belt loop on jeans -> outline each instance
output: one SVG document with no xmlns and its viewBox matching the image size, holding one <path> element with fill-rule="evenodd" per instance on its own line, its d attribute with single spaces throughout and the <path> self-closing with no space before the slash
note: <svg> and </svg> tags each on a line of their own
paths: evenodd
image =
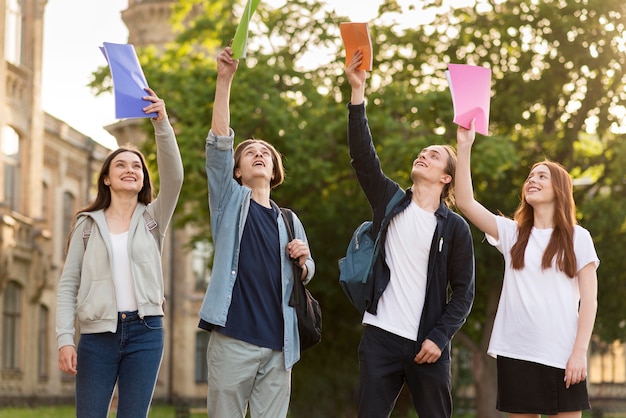
<svg viewBox="0 0 626 418">
<path fill-rule="evenodd" d="M 140 318 L 138 314 L 138 311 L 125 311 L 121 312 L 118 312 L 118 321 L 124 322 L 128 322 L 133 321 L 141 319 Z"/>
</svg>

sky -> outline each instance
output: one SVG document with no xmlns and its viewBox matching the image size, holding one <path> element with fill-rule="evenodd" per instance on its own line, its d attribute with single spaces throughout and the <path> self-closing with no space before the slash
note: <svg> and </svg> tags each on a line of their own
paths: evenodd
<svg viewBox="0 0 626 418">
<path fill-rule="evenodd" d="M 102 127 L 116 122 L 113 96 L 109 94 L 96 97 L 87 85 L 91 79 L 91 74 L 101 66 L 106 65 L 106 61 L 99 49 L 103 42 L 127 43 L 128 31 L 121 19 L 121 11 L 127 8 L 128 0 L 48 0 L 44 14 L 43 63 L 42 86 L 42 104 L 44 111 L 65 122 L 82 133 L 111 148 L 116 147 L 115 139 Z"/>
<path fill-rule="evenodd" d="M 75 129 L 110 148 L 116 148 L 116 140 L 103 127 L 116 122 L 113 95 L 107 93 L 96 97 L 94 92 L 87 86 L 91 79 L 91 74 L 101 66 L 106 65 L 106 61 L 99 49 L 103 42 L 120 43 L 127 43 L 128 31 L 121 18 L 121 11 L 128 7 L 128 0 L 48 0 L 44 14 L 43 72 L 42 81 L 42 103 L 44 111 L 65 122 Z M 380 0 L 359 0 L 359 8 L 354 7 L 354 0 L 329 0 L 339 14 L 347 16 L 353 21 L 368 21 L 374 18 Z"/>
</svg>

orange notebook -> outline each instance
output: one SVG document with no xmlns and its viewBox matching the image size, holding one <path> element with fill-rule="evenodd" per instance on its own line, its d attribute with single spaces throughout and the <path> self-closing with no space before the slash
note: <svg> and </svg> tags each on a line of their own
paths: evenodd
<svg viewBox="0 0 626 418">
<path fill-rule="evenodd" d="M 349 22 L 342 22 L 340 25 L 340 31 L 346 52 L 346 67 L 349 63 L 357 49 L 363 53 L 363 62 L 359 68 L 360 70 L 371 71 L 373 66 L 373 61 L 372 44 L 367 23 Z"/>
</svg>

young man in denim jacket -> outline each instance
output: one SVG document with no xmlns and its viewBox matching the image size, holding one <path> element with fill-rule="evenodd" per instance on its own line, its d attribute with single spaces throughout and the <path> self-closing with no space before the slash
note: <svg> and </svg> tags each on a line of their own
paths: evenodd
<svg viewBox="0 0 626 418">
<path fill-rule="evenodd" d="M 300 344 L 295 309 L 288 304 L 295 280 L 310 281 L 315 269 L 302 223 L 294 213 L 294 240 L 288 243 L 288 233 L 278 207 L 270 198 L 270 190 L 283 183 L 284 175 L 280 154 L 266 140 L 246 139 L 233 150 L 234 132 L 230 127 L 230 89 L 239 61 L 232 58 L 232 49 L 228 46 L 217 56 L 218 72 L 211 130 L 206 141 L 206 168 L 209 190 L 209 203 L 215 252 L 212 274 L 200 313 L 200 327 L 212 331 L 207 351 L 208 367 L 208 415 L 213 418 L 245 416 L 248 407 L 252 418 L 281 418 L 287 415 L 290 397 L 292 367 L 300 359 Z M 296 260 L 302 268 L 302 277 L 294 277 L 292 260 Z"/>
</svg>

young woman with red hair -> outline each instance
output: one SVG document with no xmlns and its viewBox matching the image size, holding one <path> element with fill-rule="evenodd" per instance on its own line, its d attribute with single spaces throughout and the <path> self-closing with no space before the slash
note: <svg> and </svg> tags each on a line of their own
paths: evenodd
<svg viewBox="0 0 626 418">
<path fill-rule="evenodd" d="M 474 199 L 470 165 L 471 148 L 475 138 L 474 124 L 468 129 L 459 127 L 457 133 L 456 203 L 458 207 L 473 224 L 486 234 L 487 240 L 504 255 L 505 269 L 502 291 L 487 354 L 497 358 L 498 380 L 497 409 L 508 413 L 511 418 L 539 418 L 541 414 L 561 418 L 580 418 L 583 411 L 590 408 L 586 385 L 587 369 L 587 353 L 597 311 L 597 279 L 596 272 L 599 262 L 590 233 L 577 224 L 572 182 L 568 173 L 559 163 L 544 161 L 534 164 L 522 188 L 521 201 L 512 219 L 495 215 Z"/>
</svg>

